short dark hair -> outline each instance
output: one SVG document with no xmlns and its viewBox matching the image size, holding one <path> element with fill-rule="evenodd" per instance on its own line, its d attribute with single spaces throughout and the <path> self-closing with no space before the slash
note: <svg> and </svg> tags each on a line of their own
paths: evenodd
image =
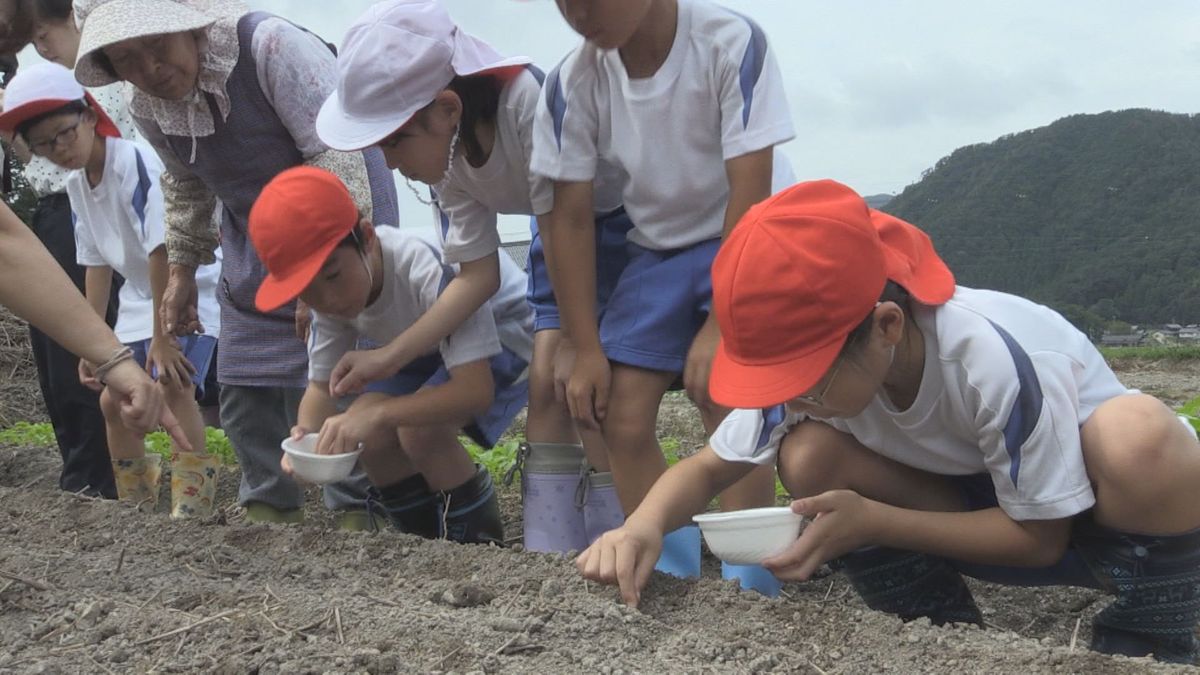
<svg viewBox="0 0 1200 675">
<path fill-rule="evenodd" d="M 462 104 L 462 115 L 459 126 L 459 138 L 463 144 L 468 162 L 472 164 L 480 164 L 486 159 L 482 144 L 476 135 L 476 124 L 482 121 L 489 122 L 497 118 L 500 96 L 507 81 L 495 73 L 485 73 L 480 75 L 456 76 L 446 87 L 458 96 Z M 426 127 L 426 114 L 432 104 L 418 112 L 416 119 L 422 127 Z"/>
<path fill-rule="evenodd" d="M 840 356 L 856 354 L 864 345 L 873 327 L 874 319 L 874 308 L 861 323 L 849 333 Z M 879 298 L 879 302 L 895 302 L 905 314 L 906 318 L 911 319 L 910 295 L 908 291 L 894 281 L 888 280 Z"/>
<path fill-rule="evenodd" d="M 47 119 L 61 115 L 70 114 L 81 114 L 91 109 L 88 103 L 83 99 L 70 102 L 52 110 L 42 113 L 24 121 L 17 125 L 15 129 L 16 133 L 21 136 L 24 140 L 28 141 L 28 133 L 34 126 Z"/>
<path fill-rule="evenodd" d="M 66 20 L 71 17 L 73 6 L 72 0 L 32 0 L 30 4 L 35 18 L 39 20 L 48 20 L 61 21 Z"/>
</svg>

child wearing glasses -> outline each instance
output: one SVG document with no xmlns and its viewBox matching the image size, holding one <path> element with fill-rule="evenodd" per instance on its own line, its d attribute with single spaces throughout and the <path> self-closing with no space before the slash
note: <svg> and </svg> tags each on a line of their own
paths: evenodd
<svg viewBox="0 0 1200 675">
<path fill-rule="evenodd" d="M 205 517 L 212 512 L 218 459 L 206 453 L 204 427 L 195 397 L 195 387 L 203 386 L 216 346 L 220 318 L 215 296 L 220 264 L 205 265 L 198 272 L 199 310 L 209 333 L 177 339 L 166 333 L 158 314 L 168 275 L 163 222 L 163 202 L 158 180 L 163 166 L 156 155 L 123 138 L 103 108 L 78 84 L 68 68 L 47 62 L 27 68 L 16 76 L 7 90 L 0 128 L 20 135 L 32 152 L 69 171 L 66 183 L 74 222 L 77 263 L 86 269 L 85 284 L 87 301 L 101 317 L 106 313 L 114 271 L 123 276 L 115 333 L 138 362 L 157 380 L 167 405 L 182 425 L 194 453 L 177 445 L 172 463 L 172 517 Z M 99 397 L 106 424 L 106 434 L 119 498 L 154 507 L 159 493 L 160 457 L 144 453 L 144 434 L 122 422 L 119 399 L 105 388 Z M 101 391 L 96 365 L 81 359 L 78 367 L 81 383 Z"/>
<path fill-rule="evenodd" d="M 1195 432 L 1159 400 L 1123 387 L 1089 339 L 1053 310 L 1010 294 L 959 286 L 923 231 L 867 206 L 859 195 L 832 180 L 798 184 L 746 212 L 712 265 L 714 308 L 722 332 L 709 386 L 714 400 L 734 408 L 702 451 L 665 472 L 621 529 L 608 533 L 579 557 L 578 565 L 587 577 L 620 584 L 626 602 L 635 603 L 661 548 L 664 535 L 704 509 L 712 495 L 758 466 L 777 466 L 782 483 L 795 498 L 791 510 L 811 519 L 795 543 L 762 563 L 780 579 L 805 580 L 826 561 L 841 569 L 869 607 L 911 619 L 928 616 L 934 623 L 984 623 L 962 575 L 1015 586 L 1070 585 L 1103 589 L 1116 597 L 1093 621 L 1091 645 L 1095 651 L 1195 664 L 1200 657 L 1196 631 L 1200 608 L 1200 447 Z"/>
</svg>

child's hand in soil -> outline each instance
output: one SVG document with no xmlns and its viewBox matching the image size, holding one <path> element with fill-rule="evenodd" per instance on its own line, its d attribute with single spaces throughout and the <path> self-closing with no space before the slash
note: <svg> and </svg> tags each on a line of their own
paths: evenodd
<svg viewBox="0 0 1200 675">
<path fill-rule="evenodd" d="M 876 510 L 871 507 L 875 503 L 850 490 L 835 490 L 792 502 L 791 510 L 812 520 L 799 537 L 786 551 L 763 561 L 762 565 L 780 580 L 808 580 L 821 565 L 844 554 L 878 541 Z"/>
<path fill-rule="evenodd" d="M 173 336 L 163 336 L 152 340 L 148 351 L 145 369 L 148 374 L 153 374 L 157 368 L 157 378 L 159 382 L 169 386 L 182 387 L 190 383 L 191 378 L 196 372 L 194 367 L 184 354 L 178 341 Z"/>
<path fill-rule="evenodd" d="M 392 357 L 387 348 L 351 351 L 344 354 L 332 370 L 329 381 L 330 396 L 339 397 L 354 394 L 361 394 L 366 384 L 389 377 L 400 369 L 394 365 Z"/>
<path fill-rule="evenodd" d="M 78 373 L 81 384 L 91 390 L 98 392 L 103 391 L 103 385 L 95 378 L 94 371 L 94 367 L 84 359 L 80 359 L 78 367 Z"/>
<path fill-rule="evenodd" d="M 661 532 L 632 519 L 620 528 L 606 532 L 576 559 L 576 566 L 585 578 L 607 584 L 618 584 L 623 603 L 635 608 L 640 601 L 640 594 L 647 582 L 661 553 L 663 536 Z"/>
<path fill-rule="evenodd" d="M 345 413 L 328 417 L 322 426 L 315 452 L 319 454 L 330 455 L 350 453 L 362 448 L 366 441 L 381 424 L 378 413 L 379 407 L 360 403 Z"/>
</svg>

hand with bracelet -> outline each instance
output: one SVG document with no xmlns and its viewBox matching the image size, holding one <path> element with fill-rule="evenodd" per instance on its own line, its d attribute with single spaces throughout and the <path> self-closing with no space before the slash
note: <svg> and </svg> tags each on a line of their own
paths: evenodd
<svg viewBox="0 0 1200 675">
<path fill-rule="evenodd" d="M 144 433 L 155 430 L 160 424 L 183 451 L 192 451 L 191 446 L 181 425 L 164 403 L 162 393 L 158 386 L 134 360 L 132 349 L 124 346 L 114 350 L 106 361 L 93 369 L 93 378 L 119 396 L 122 419 L 130 428 Z"/>
</svg>

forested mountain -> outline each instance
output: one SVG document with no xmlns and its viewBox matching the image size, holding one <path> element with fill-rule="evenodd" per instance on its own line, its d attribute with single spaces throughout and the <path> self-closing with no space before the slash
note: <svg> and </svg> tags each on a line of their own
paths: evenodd
<svg viewBox="0 0 1200 675">
<path fill-rule="evenodd" d="M 1124 111 L 1066 117 L 1048 126 L 1002 137 L 994 142 L 963 147 L 943 159 L 883 208 L 927 230 L 961 284 L 1018 293 L 1055 307 L 1080 324 L 1118 318 L 1131 323 L 1200 323 L 1200 117 L 1147 110 Z"/>
</svg>

